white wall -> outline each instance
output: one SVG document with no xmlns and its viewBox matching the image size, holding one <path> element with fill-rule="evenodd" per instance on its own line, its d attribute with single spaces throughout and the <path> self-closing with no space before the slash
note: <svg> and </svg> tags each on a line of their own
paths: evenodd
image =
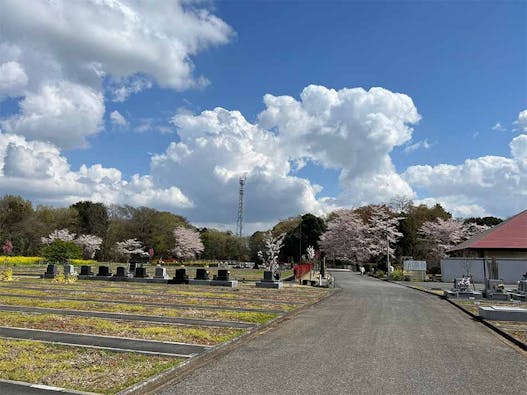
<svg viewBox="0 0 527 395">
<path fill-rule="evenodd" d="M 479 258 L 446 258 L 441 260 L 441 267 L 442 281 L 447 282 L 451 282 L 455 278 L 461 277 L 468 272 L 472 274 L 474 282 L 482 283 L 484 279 L 483 263 L 485 259 Z M 498 266 L 498 276 L 506 283 L 514 283 L 520 280 L 527 271 L 527 259 L 510 259 L 505 258 L 501 259 L 496 259 Z"/>
</svg>

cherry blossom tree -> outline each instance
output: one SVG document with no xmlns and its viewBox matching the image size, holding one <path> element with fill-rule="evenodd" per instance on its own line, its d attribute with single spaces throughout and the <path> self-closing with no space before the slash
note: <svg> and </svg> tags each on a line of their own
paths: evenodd
<svg viewBox="0 0 527 395">
<path fill-rule="evenodd" d="M 371 217 L 368 221 L 368 227 L 367 231 L 369 238 L 370 249 L 372 256 L 378 256 L 387 255 L 391 258 L 395 258 L 395 243 L 404 235 L 398 231 L 398 225 L 401 218 L 394 216 L 392 212 L 385 206 L 380 206 L 376 205 L 372 207 Z"/>
<path fill-rule="evenodd" d="M 278 236 L 274 237 L 271 232 L 268 232 L 267 236 L 264 242 L 265 249 L 258 251 L 258 256 L 266 266 L 268 266 L 270 271 L 272 271 L 275 278 L 279 278 L 278 270 L 279 268 L 278 262 L 278 258 L 280 251 L 284 244 L 284 239 L 287 233 L 282 233 Z"/>
<path fill-rule="evenodd" d="M 187 228 L 182 226 L 174 229 L 173 233 L 176 241 L 175 246 L 173 250 L 174 255 L 180 258 L 195 258 L 197 254 L 203 253 L 204 247 L 201 239 L 200 234 L 197 230 Z"/>
<path fill-rule="evenodd" d="M 41 243 L 46 245 L 50 245 L 52 243 L 56 240 L 60 240 L 68 242 L 70 242 L 74 241 L 76 234 L 74 233 L 70 233 L 68 229 L 59 229 L 61 230 L 56 230 L 49 234 L 48 237 L 42 237 L 41 239 Z"/>
<path fill-rule="evenodd" d="M 124 241 L 116 243 L 116 250 L 118 254 L 125 256 L 128 261 L 132 255 L 148 256 L 148 252 L 144 252 L 142 243 L 136 239 L 129 239 Z"/>
<path fill-rule="evenodd" d="M 84 258 L 93 259 L 96 251 L 100 249 L 103 239 L 95 235 L 86 235 L 81 235 L 73 241 L 83 249 Z"/>
<path fill-rule="evenodd" d="M 446 251 L 458 244 L 488 229 L 488 227 L 484 225 L 479 225 L 472 223 L 464 224 L 460 221 L 452 219 L 445 220 L 438 217 L 435 221 L 427 221 L 419 228 L 418 232 L 427 246 L 427 249 L 434 254 L 437 259 L 439 259 L 446 256 Z"/>
<path fill-rule="evenodd" d="M 367 260 L 371 254 L 373 249 L 368 236 L 368 226 L 362 220 L 359 214 L 349 209 L 343 209 L 335 212 L 333 218 L 328 222 L 327 231 L 322 234 L 319 243 L 322 251 L 329 255 L 338 258 L 342 258 L 359 262 L 363 262 Z"/>
</svg>

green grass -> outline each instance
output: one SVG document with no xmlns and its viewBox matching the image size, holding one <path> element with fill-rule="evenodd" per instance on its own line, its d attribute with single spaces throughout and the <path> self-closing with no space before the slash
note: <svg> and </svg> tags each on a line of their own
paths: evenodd
<svg viewBox="0 0 527 395">
<path fill-rule="evenodd" d="M 0 375 L 2 379 L 23 381 L 61 387 L 70 389 L 108 394 L 114 394 L 134 384 L 180 363 L 181 359 L 163 356 L 147 356 L 142 354 L 113 352 L 101 350 L 47 344 L 35 341 L 0 339 Z"/>
<path fill-rule="evenodd" d="M 167 308 L 128 304 L 86 301 L 48 300 L 33 299 L 7 296 L 0 296 L 0 304 L 19 306 L 39 307 L 44 308 L 62 309 L 119 313 L 137 314 L 187 318 L 208 319 L 222 321 L 226 320 L 230 321 L 254 323 L 263 323 L 277 316 L 277 314 L 269 313 L 228 311 L 216 310 L 188 309 L 183 309 Z"/>
<path fill-rule="evenodd" d="M 53 314 L 47 314 L 12 312 L 6 312 L 0 311 L 0 326 L 15 327 L 59 331 L 66 331 L 72 333 L 80 333 L 118 337 L 141 338 L 139 339 L 179 342 L 207 345 L 214 345 L 228 341 L 243 334 L 244 330 L 229 328 L 201 327 L 183 326 L 164 324 L 155 324 L 136 321 L 114 320 L 91 317 L 81 317 Z"/>
</svg>

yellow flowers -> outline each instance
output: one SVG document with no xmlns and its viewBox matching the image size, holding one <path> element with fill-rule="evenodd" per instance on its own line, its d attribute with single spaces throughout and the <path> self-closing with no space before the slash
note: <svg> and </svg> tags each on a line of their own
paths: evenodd
<svg viewBox="0 0 527 395">
<path fill-rule="evenodd" d="M 4 256 L 0 258 L 0 264 L 3 263 L 10 266 L 27 265 L 37 265 L 41 263 L 43 264 L 45 263 L 44 258 L 40 257 L 16 256 Z M 92 260 L 72 259 L 71 263 L 78 266 L 83 265 L 93 265 L 97 263 L 96 261 Z"/>
<path fill-rule="evenodd" d="M 0 281 L 12 281 L 14 280 L 13 276 L 13 272 L 12 268 L 7 268 L 9 269 L 6 269 L 1 272 L 0 273 Z"/>
</svg>

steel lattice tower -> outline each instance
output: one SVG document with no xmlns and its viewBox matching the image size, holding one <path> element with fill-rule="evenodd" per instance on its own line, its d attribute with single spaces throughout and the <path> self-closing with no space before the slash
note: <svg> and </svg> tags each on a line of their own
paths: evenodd
<svg viewBox="0 0 527 395">
<path fill-rule="evenodd" d="M 242 237 L 243 226 L 244 206 L 244 188 L 246 177 L 245 175 L 239 178 L 239 196 L 238 215 L 237 222 L 236 235 L 240 237 Z"/>
</svg>

